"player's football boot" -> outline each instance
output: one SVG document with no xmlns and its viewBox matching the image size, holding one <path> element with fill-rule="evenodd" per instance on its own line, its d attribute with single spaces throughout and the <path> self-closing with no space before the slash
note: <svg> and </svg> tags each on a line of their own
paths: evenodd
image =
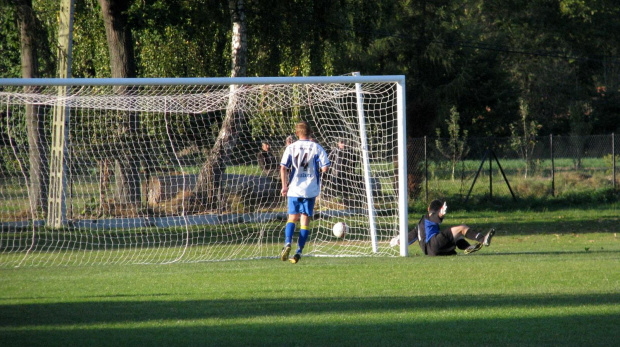
<svg viewBox="0 0 620 347">
<path fill-rule="evenodd" d="M 300 261 L 301 255 L 298 253 L 296 253 L 291 260 L 290 258 L 289 261 L 294 264 L 298 263 Z"/>
<path fill-rule="evenodd" d="M 288 244 L 284 246 L 280 256 L 282 261 L 287 261 L 291 250 L 291 246 L 292 245 Z"/>
<path fill-rule="evenodd" d="M 483 242 L 484 246 L 489 246 L 491 242 L 491 240 L 495 233 L 496 232 L 494 228 L 493 228 L 485 235 L 484 240 Z"/>
<path fill-rule="evenodd" d="M 474 245 L 472 245 L 468 247 L 464 250 L 464 254 L 469 254 L 477 251 L 481 249 L 483 245 L 482 243 L 477 243 Z"/>
</svg>

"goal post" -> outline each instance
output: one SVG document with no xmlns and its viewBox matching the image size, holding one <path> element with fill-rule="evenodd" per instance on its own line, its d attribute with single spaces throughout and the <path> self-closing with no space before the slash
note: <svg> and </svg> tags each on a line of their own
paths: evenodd
<svg viewBox="0 0 620 347">
<path fill-rule="evenodd" d="M 0 79 L 0 114 L 5 121 L 0 127 L 0 266 L 193 262 L 277 257 L 282 246 L 286 212 L 285 198 L 280 196 L 279 164 L 286 140 L 293 133 L 295 122 L 308 121 L 314 130 L 314 139 L 329 152 L 332 168 L 322 176 L 322 190 L 316 204 L 310 237 L 303 254 L 309 256 L 407 256 L 407 242 L 402 240 L 400 249 L 389 247 L 389 240 L 395 236 L 408 237 L 404 76 L 355 76 L 309 77 L 68 79 Z M 50 180 L 62 173 L 64 182 L 51 197 L 62 209 L 62 214 L 46 205 L 33 209 L 28 198 L 37 187 L 29 184 L 28 156 L 37 151 L 46 153 L 53 142 L 55 148 L 64 148 L 63 163 L 55 163 L 50 156 L 41 170 L 63 169 L 61 173 L 49 172 Z M 43 116 L 44 138 L 34 145 L 27 138 L 27 107 L 33 104 Z M 345 221 L 350 228 L 344 239 L 333 237 L 330 227 L 338 221 Z M 68 113 L 63 126 L 53 119 L 54 109 L 61 107 Z M 66 94 L 58 94 L 59 88 L 66 89 Z"/>
</svg>

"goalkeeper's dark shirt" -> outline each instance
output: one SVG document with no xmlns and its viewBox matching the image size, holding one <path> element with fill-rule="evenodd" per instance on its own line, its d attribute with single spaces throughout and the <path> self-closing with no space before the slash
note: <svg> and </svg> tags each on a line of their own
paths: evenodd
<svg viewBox="0 0 620 347">
<path fill-rule="evenodd" d="M 436 237 L 440 231 L 439 226 L 443 219 L 444 218 L 439 218 L 438 214 L 434 213 L 432 214 L 425 214 L 420 220 L 418 224 L 418 240 L 420 247 L 424 253 L 428 255 L 427 243 L 432 237 Z M 427 241 L 427 227 L 429 227 L 429 236 Z"/>
</svg>

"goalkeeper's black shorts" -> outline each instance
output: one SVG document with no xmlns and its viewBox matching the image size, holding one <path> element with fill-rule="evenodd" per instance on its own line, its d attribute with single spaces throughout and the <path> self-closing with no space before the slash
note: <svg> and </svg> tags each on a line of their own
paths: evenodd
<svg viewBox="0 0 620 347">
<path fill-rule="evenodd" d="M 449 228 L 440 231 L 440 233 L 432 237 L 429 242 L 425 244 L 426 250 L 426 254 L 430 256 L 439 256 L 456 255 L 456 245 L 453 234 Z"/>
</svg>

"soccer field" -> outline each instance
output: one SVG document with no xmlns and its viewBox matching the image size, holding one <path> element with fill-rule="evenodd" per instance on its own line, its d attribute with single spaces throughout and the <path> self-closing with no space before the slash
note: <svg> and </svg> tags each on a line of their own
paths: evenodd
<svg viewBox="0 0 620 347">
<path fill-rule="evenodd" d="M 594 225 L 600 232 L 584 229 L 586 222 L 569 212 L 549 214 L 516 213 L 491 216 L 500 227 L 491 246 L 471 255 L 440 258 L 422 257 L 416 244 L 410 247 L 410 256 L 406 258 L 325 258 L 305 257 L 296 265 L 274 259 L 167 265 L 122 265 L 0 269 L 0 346 L 134 346 L 138 345 L 287 346 L 541 346 L 613 346 L 620 342 L 620 241 L 616 232 L 617 218 L 610 216 L 597 220 Z M 479 215 L 471 217 L 483 225 L 489 224 Z M 465 219 L 465 215 L 456 215 L 449 220 Z M 552 215 L 562 220 L 545 222 Z"/>
</svg>

